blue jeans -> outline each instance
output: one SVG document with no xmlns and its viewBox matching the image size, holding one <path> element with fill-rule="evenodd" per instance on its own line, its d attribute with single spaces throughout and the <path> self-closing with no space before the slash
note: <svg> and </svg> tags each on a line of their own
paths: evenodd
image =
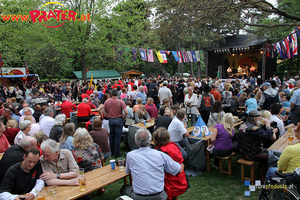
<svg viewBox="0 0 300 200">
<path fill-rule="evenodd" d="M 112 155 L 113 155 L 116 157 L 120 155 L 120 148 L 121 138 L 123 126 L 123 119 L 121 118 L 111 118 L 109 119 L 110 137 L 109 135 L 110 143 L 110 147 Z"/>
<path fill-rule="evenodd" d="M 104 159 L 105 160 L 111 156 L 111 151 L 110 151 L 106 153 L 103 153 Z"/>
<path fill-rule="evenodd" d="M 269 180 L 270 180 L 270 176 L 275 174 L 275 171 L 277 171 L 277 167 L 270 167 L 267 172 L 266 174 L 266 178 Z"/>
</svg>

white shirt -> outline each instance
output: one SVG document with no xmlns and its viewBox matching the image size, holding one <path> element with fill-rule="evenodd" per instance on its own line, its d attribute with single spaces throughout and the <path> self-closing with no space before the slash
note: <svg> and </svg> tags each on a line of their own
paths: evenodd
<svg viewBox="0 0 300 200">
<path fill-rule="evenodd" d="M 182 122 L 175 116 L 171 122 L 168 128 L 168 132 L 170 133 L 170 140 L 174 142 L 178 142 L 182 141 L 183 137 L 183 136 L 187 131 L 184 126 Z"/>
<path fill-rule="evenodd" d="M 24 133 L 22 133 L 24 132 L 20 130 L 15 137 L 14 142 L 14 144 L 18 144 L 19 145 L 22 140 L 26 137 L 28 136 Z"/>
<path fill-rule="evenodd" d="M 30 136 L 34 137 L 34 134 L 38 132 L 39 131 L 41 131 L 40 125 L 36 123 L 32 123 L 34 124 L 31 124 L 31 128 L 28 134 Z"/>
<path fill-rule="evenodd" d="M 22 108 L 19 112 L 22 117 L 24 114 L 23 109 Z M 34 112 L 34 111 L 31 107 L 30 109 L 31 111 L 31 116 Z"/>
<path fill-rule="evenodd" d="M 51 129 L 54 125 L 54 119 L 52 117 L 48 116 L 44 116 L 39 123 L 40 123 L 41 131 L 46 135 L 49 137 L 49 134 Z"/>
<path fill-rule="evenodd" d="M 192 98 L 189 98 L 189 94 L 185 95 L 184 104 L 186 103 L 190 103 L 190 104 L 194 106 L 192 107 L 187 107 L 186 105 L 186 113 L 189 114 L 194 114 L 198 116 L 199 114 L 197 107 L 198 107 L 198 99 L 197 95 L 193 93 L 191 97 Z"/>
<path fill-rule="evenodd" d="M 158 94 L 159 99 L 160 97 L 160 103 L 162 106 L 163 102 L 163 99 L 167 98 L 168 100 L 171 96 L 172 98 L 172 93 L 170 89 L 165 86 L 163 86 L 163 87 L 159 89 Z"/>
<path fill-rule="evenodd" d="M 275 115 L 271 115 L 271 122 L 277 122 L 277 126 L 280 132 L 280 136 L 282 136 L 285 132 L 284 124 L 282 120 L 281 120 Z"/>
</svg>

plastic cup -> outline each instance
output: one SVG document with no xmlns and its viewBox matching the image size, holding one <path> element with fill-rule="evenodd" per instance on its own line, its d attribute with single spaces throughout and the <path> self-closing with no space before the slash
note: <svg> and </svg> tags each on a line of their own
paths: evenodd
<svg viewBox="0 0 300 200">
<path fill-rule="evenodd" d="M 146 125 L 146 122 L 148 121 L 144 120 L 143 123 L 143 125 Z"/>
<path fill-rule="evenodd" d="M 120 171 L 124 171 L 125 161 L 125 159 L 123 158 L 118 158 L 118 161 L 117 159 L 119 168 Z"/>
<path fill-rule="evenodd" d="M 37 196 L 37 199 L 40 200 L 45 200 L 45 192 L 43 189 L 42 192 L 41 190 Z"/>
<path fill-rule="evenodd" d="M 115 168 L 115 160 L 110 160 L 111 168 L 113 171 Z"/>
<path fill-rule="evenodd" d="M 81 191 L 85 191 L 86 189 L 86 175 L 79 175 L 78 178 L 80 189 Z"/>
</svg>

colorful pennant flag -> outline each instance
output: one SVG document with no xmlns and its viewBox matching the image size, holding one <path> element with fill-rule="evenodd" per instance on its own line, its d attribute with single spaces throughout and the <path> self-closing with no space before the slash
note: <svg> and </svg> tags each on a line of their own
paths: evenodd
<svg viewBox="0 0 300 200">
<path fill-rule="evenodd" d="M 191 135 L 199 137 L 203 137 L 204 135 L 204 137 L 212 134 L 209 130 L 207 126 L 203 120 L 201 116 L 199 116 L 192 132 Z"/>
<path fill-rule="evenodd" d="M 292 33 L 288 38 L 289 38 L 290 47 L 291 57 L 297 56 L 298 54 L 298 46 L 297 39 L 297 35 L 296 33 Z"/>
<path fill-rule="evenodd" d="M 122 61 L 124 60 L 122 58 L 123 54 L 123 50 L 122 46 L 118 46 L 114 49 L 116 50 L 116 54 L 117 60 Z"/>
<path fill-rule="evenodd" d="M 144 49 L 138 49 L 140 50 L 140 54 L 143 61 L 147 61 L 147 59 L 146 50 Z"/>
<path fill-rule="evenodd" d="M 89 85 L 89 87 L 91 87 L 93 82 L 93 75 L 92 73 Z"/>
<path fill-rule="evenodd" d="M 298 25 L 297 27 L 296 25 L 295 30 L 297 33 L 300 38 L 300 27 Z"/>
<path fill-rule="evenodd" d="M 198 51 L 200 52 L 200 60 L 205 61 L 204 54 L 203 50 Z"/>
<path fill-rule="evenodd" d="M 137 49 L 136 48 L 132 48 L 133 60 L 136 61 L 137 57 Z"/>
<path fill-rule="evenodd" d="M 269 57 L 270 57 L 270 45 L 268 44 L 266 44 L 266 56 Z"/>
<path fill-rule="evenodd" d="M 186 52 L 185 51 L 181 51 L 183 59 L 183 61 L 186 62 L 184 63 L 189 62 L 188 56 Z"/>
<path fill-rule="evenodd" d="M 163 61 L 163 63 L 167 63 L 166 51 L 160 51 Z"/>
<path fill-rule="evenodd" d="M 126 60 L 129 56 L 130 58 L 130 52 L 129 54 L 130 50 L 130 49 L 126 47 L 124 47 L 124 52 Z"/>
<path fill-rule="evenodd" d="M 29 76 L 29 72 L 27 62 L 26 60 L 25 63 L 26 75 Z"/>
<path fill-rule="evenodd" d="M 147 54 L 148 62 L 154 62 L 154 59 L 153 50 L 149 49 L 147 49 Z"/>
<path fill-rule="evenodd" d="M 183 60 L 181 51 L 177 51 L 178 59 L 178 63 L 183 63 Z"/>
<path fill-rule="evenodd" d="M 191 52 L 192 51 L 186 51 L 189 61 L 190 62 L 194 62 L 193 59 Z"/>
<path fill-rule="evenodd" d="M 165 51 L 167 55 L 168 54 L 169 56 L 170 52 L 171 51 Z"/>
<path fill-rule="evenodd" d="M 193 59 L 194 62 L 197 62 L 196 55 L 195 56 L 195 51 L 191 51 L 191 52 Z"/>
<path fill-rule="evenodd" d="M 272 50 L 272 54 L 271 57 L 273 58 L 277 58 L 278 56 L 276 45 L 276 43 L 272 44 L 272 48 L 271 46 Z"/>
<path fill-rule="evenodd" d="M 172 51 L 172 53 L 177 63 L 179 63 L 179 60 L 178 55 L 176 51 Z"/>
<path fill-rule="evenodd" d="M 199 51 L 195 51 L 196 57 L 197 62 L 200 62 L 200 52 Z"/>
<path fill-rule="evenodd" d="M 282 59 L 287 59 L 288 57 L 287 51 L 284 39 L 283 41 L 279 42 L 280 54 Z"/>
<path fill-rule="evenodd" d="M 160 51 L 156 51 L 157 57 L 160 63 L 163 63 L 163 59 L 161 54 Z"/>
</svg>

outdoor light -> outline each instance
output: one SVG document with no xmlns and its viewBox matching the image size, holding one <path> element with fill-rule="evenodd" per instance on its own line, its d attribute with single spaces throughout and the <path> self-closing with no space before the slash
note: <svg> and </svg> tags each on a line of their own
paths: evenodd
<svg viewBox="0 0 300 200">
<path fill-rule="evenodd" d="M 261 54 L 263 54 L 263 51 L 260 51 Z"/>
<path fill-rule="evenodd" d="M 235 54 L 232 54 L 232 56 L 235 56 Z"/>
</svg>

